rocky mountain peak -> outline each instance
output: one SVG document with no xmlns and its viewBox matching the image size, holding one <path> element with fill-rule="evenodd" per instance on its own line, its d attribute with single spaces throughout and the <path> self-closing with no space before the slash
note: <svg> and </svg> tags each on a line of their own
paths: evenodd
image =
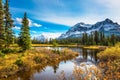
<svg viewBox="0 0 120 80">
<path fill-rule="evenodd" d="M 78 23 L 72 27 L 65 33 L 64 32 L 64 36 L 63 34 L 58 38 L 68 38 L 71 37 L 69 38 L 74 37 L 81 37 L 81 35 L 85 32 L 89 34 L 94 31 L 104 32 L 106 35 L 110 35 L 114 33 L 114 34 L 119 35 L 120 35 L 120 25 L 117 23 L 115 23 L 111 20 L 107 18 L 108 19 L 106 19 L 103 21 L 97 22 L 97 23 L 92 25 L 83 23 L 83 22 Z"/>
<path fill-rule="evenodd" d="M 106 18 L 105 21 L 102 22 L 113 23 L 113 21 L 108 18 Z"/>
</svg>

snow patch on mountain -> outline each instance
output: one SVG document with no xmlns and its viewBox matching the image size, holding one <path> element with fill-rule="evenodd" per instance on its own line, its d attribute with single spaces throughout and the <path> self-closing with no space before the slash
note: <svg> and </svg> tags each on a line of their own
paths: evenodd
<svg viewBox="0 0 120 80">
<path fill-rule="evenodd" d="M 72 27 L 65 33 L 60 36 L 59 39 L 73 37 L 71 38 L 76 37 L 81 37 L 83 33 L 88 33 L 89 34 L 94 31 L 104 32 L 106 35 L 113 34 L 113 33 L 117 35 L 120 35 L 120 25 L 119 24 L 114 22 L 111 20 L 107 18 L 108 19 L 103 20 L 105 21 L 98 22 L 95 24 L 86 24 L 82 22 L 80 23 L 78 23 Z"/>
<path fill-rule="evenodd" d="M 41 42 L 45 42 L 47 39 L 49 42 L 50 39 L 54 39 L 59 37 L 61 34 L 62 33 L 55 33 L 45 32 L 47 33 L 42 33 L 39 35 L 34 35 L 34 38 L 41 41 Z"/>
</svg>

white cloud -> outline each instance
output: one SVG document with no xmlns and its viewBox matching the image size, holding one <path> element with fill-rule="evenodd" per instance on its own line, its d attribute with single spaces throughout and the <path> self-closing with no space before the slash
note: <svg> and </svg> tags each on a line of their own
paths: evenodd
<svg viewBox="0 0 120 80">
<path fill-rule="evenodd" d="M 29 26 L 32 27 L 41 27 L 42 25 L 34 22 L 30 19 L 28 19 L 29 21 Z"/>
<path fill-rule="evenodd" d="M 43 26 L 41 24 L 33 23 L 33 26 L 39 27 Z"/>
<path fill-rule="evenodd" d="M 114 9 L 112 8 L 116 9 L 120 8 L 120 0 L 102 0 L 104 1 L 100 0 L 94 0 L 100 4 L 102 4 L 102 6 L 106 6 L 106 7 L 111 8 Z"/>
<path fill-rule="evenodd" d="M 95 2 L 102 6 L 103 6 L 107 13 L 105 13 L 105 15 L 114 16 L 112 17 L 118 16 L 116 17 L 120 16 L 120 9 L 119 11 L 120 7 L 120 0 L 95 0 Z"/>
<path fill-rule="evenodd" d="M 50 39 L 50 38 L 54 39 L 59 37 L 62 33 L 54 32 L 56 33 L 50 32 L 44 32 L 42 33 L 38 33 L 32 34 L 32 38 L 36 37 L 40 37 L 38 36 L 43 35 L 46 39 Z"/>
<path fill-rule="evenodd" d="M 95 0 L 95 2 L 99 5 L 103 6 L 103 9 L 107 10 L 106 11 L 106 13 L 102 14 L 100 15 L 105 18 L 106 17 L 110 18 L 111 19 L 116 22 L 120 23 L 120 0 Z M 101 8 L 100 10 L 102 10 Z"/>
<path fill-rule="evenodd" d="M 92 14 L 88 14 L 90 15 L 78 16 L 74 17 L 68 16 L 69 17 L 63 16 L 58 16 L 54 15 L 50 16 L 47 16 L 43 18 L 41 18 L 42 20 L 51 22 L 61 24 L 70 26 L 70 27 L 76 24 L 77 23 L 82 22 L 90 24 L 94 24 L 95 23 L 98 21 L 104 20 L 106 18 L 101 17 L 98 15 Z"/>
<path fill-rule="evenodd" d="M 35 31 L 30 31 L 33 33 L 38 33 Z"/>
<path fill-rule="evenodd" d="M 90 1 L 92 3 L 88 3 L 89 1 L 87 0 L 83 1 L 85 2 L 84 6 L 78 6 L 83 8 L 81 9 L 85 9 L 84 10 L 84 14 L 82 11 L 83 11 L 83 10 L 79 10 L 81 11 L 81 13 L 78 12 L 78 13 L 71 12 L 67 11 L 66 7 L 65 9 L 64 7 L 63 10 L 66 9 L 64 12 L 59 12 L 61 13 L 51 11 L 49 10 L 43 9 L 46 11 L 44 11 L 39 14 L 36 14 L 38 15 L 34 18 L 39 18 L 41 20 L 48 21 L 50 22 L 62 24 L 72 26 L 79 22 L 83 22 L 92 24 L 97 22 L 100 21 L 104 20 L 105 18 L 109 18 L 116 22 L 120 23 L 120 0 L 94 0 Z M 82 2 L 82 0 L 79 1 Z M 69 9 L 70 7 L 67 8 Z M 77 12 L 77 10 L 75 11 L 76 12 Z M 67 4 L 66 5 L 67 7 Z"/>
<path fill-rule="evenodd" d="M 22 18 L 16 18 L 15 21 L 16 24 L 20 24 L 21 26 Z"/>
<path fill-rule="evenodd" d="M 45 32 L 41 34 L 43 35 L 48 39 L 52 38 L 53 39 L 57 38 L 63 33 L 55 33 L 49 32 Z"/>
<path fill-rule="evenodd" d="M 34 15 L 34 18 L 37 19 L 51 22 L 56 23 L 72 26 L 79 22 L 91 23 L 92 24 L 97 22 L 98 21 L 105 20 L 103 19 L 108 18 L 112 19 L 112 20 L 120 23 L 120 0 L 90 0 L 92 1 L 86 0 L 76 0 L 76 2 L 79 1 L 80 5 L 73 3 L 73 8 L 72 8 L 67 5 L 70 5 L 63 2 L 65 1 L 57 0 L 53 1 L 55 0 L 50 1 L 52 2 L 46 3 L 46 0 L 40 0 L 36 1 L 34 0 L 35 3 L 38 8 L 33 9 L 32 11 L 30 10 L 25 10 L 13 8 L 13 11 L 20 10 L 20 12 L 24 12 L 25 11 L 30 12 L 28 13 Z M 78 10 L 72 12 L 69 12 L 73 9 L 74 11 L 74 7 L 77 7 L 75 6 L 82 7 L 79 10 L 81 12 L 77 13 Z M 57 7 L 57 10 L 51 9 L 51 6 L 56 7 Z M 60 7 L 62 9 L 62 12 L 58 12 L 61 11 L 60 9 L 59 11 Z M 40 13 L 37 11 L 40 10 Z M 43 4 L 47 4 L 47 6 L 45 5 Z M 33 12 L 34 9 L 34 14 Z M 69 3 L 68 1 L 67 3 Z M 40 27 L 39 25 L 38 27 Z M 75 15 L 77 16 L 74 16 Z"/>
<path fill-rule="evenodd" d="M 42 25 L 34 22 L 30 19 L 28 19 L 29 21 L 29 26 L 32 27 L 41 27 Z M 22 18 L 16 18 L 15 20 L 15 24 L 20 24 L 21 26 Z"/>
<path fill-rule="evenodd" d="M 29 19 L 28 18 L 29 24 L 30 28 L 33 24 L 33 21 Z"/>
<path fill-rule="evenodd" d="M 13 29 L 18 30 L 20 30 L 20 27 L 16 26 L 14 27 L 13 28 Z"/>
</svg>

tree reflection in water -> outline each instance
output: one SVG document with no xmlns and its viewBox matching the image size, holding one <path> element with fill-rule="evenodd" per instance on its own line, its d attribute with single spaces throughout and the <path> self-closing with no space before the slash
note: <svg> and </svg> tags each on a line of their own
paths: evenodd
<svg viewBox="0 0 120 80">
<path fill-rule="evenodd" d="M 67 71 L 69 72 L 67 73 L 72 72 L 74 66 L 74 62 L 75 63 L 78 65 L 83 62 L 91 62 L 95 64 L 98 62 L 97 56 L 96 56 L 99 51 L 100 50 L 91 50 L 79 48 L 75 48 L 75 47 L 73 48 L 69 48 L 80 53 L 79 57 L 75 58 L 74 60 L 68 59 L 67 60 L 71 63 L 68 63 L 65 59 L 63 64 L 59 63 L 64 61 L 58 61 L 54 62 L 49 65 L 45 65 L 36 67 L 35 69 L 29 70 L 25 72 L 20 72 L 14 76 L 12 76 L 6 79 L 2 79 L 4 80 L 41 80 L 42 78 L 41 76 L 41 79 L 38 78 L 40 77 L 36 77 L 36 73 L 37 75 L 38 76 L 42 75 L 40 74 L 43 73 L 44 73 L 43 76 L 47 78 L 49 80 L 49 78 L 48 74 L 51 76 L 49 77 L 54 77 L 53 74 L 55 74 L 55 75 L 61 71 L 61 67 L 63 71 L 66 66 L 66 64 L 68 64 L 72 63 L 72 65 L 68 66 L 70 68 L 65 71 Z M 47 71 L 46 66 L 51 67 L 53 68 L 49 68 L 53 70 Z M 62 67 L 60 66 L 61 64 L 62 66 Z"/>
</svg>

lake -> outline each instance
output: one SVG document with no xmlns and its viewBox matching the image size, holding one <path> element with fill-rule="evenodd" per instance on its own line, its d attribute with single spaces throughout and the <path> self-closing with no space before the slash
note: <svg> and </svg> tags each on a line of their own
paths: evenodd
<svg viewBox="0 0 120 80">
<path fill-rule="evenodd" d="M 96 66 L 99 61 L 97 58 L 97 56 L 96 56 L 99 51 L 100 50 L 94 50 L 86 49 L 75 47 L 69 47 L 69 50 L 70 49 L 79 53 L 79 54 L 80 55 L 75 58 L 71 60 L 63 61 L 59 62 L 61 63 L 54 64 L 50 66 L 47 66 L 41 70 L 41 68 L 39 71 L 39 68 L 35 70 L 31 70 L 27 72 L 22 72 L 18 74 L 17 74 L 9 79 L 10 80 L 12 79 L 17 80 L 55 80 L 59 77 L 60 73 L 64 71 L 65 75 L 66 78 L 70 78 L 68 77 L 72 76 L 73 71 L 75 66 L 81 66 L 82 63 L 83 65 L 83 63 L 89 66 L 93 65 Z M 68 47 L 60 47 L 56 48 L 52 47 L 46 47 L 44 48 L 53 49 L 58 49 L 60 50 L 64 48 L 68 48 Z M 17 77 L 16 78 L 16 79 L 13 78 Z"/>
<path fill-rule="evenodd" d="M 63 70 L 66 75 L 66 77 L 70 77 L 68 76 L 72 75 L 73 71 L 75 65 L 79 65 L 78 66 L 82 63 L 85 63 L 89 65 L 96 65 L 98 61 L 96 54 L 98 53 L 98 50 L 95 50 L 85 49 L 73 47 L 74 48 L 69 48 L 72 49 L 74 51 L 79 52 L 79 56 L 72 60 L 64 61 L 61 62 L 57 65 L 51 66 L 47 66 L 42 72 L 38 72 L 34 73 L 32 77 L 29 79 L 34 80 L 56 80 L 56 78 Z M 49 49 L 55 49 L 52 47 L 45 47 Z M 67 48 L 65 47 L 59 47 L 58 49 Z"/>
</svg>

